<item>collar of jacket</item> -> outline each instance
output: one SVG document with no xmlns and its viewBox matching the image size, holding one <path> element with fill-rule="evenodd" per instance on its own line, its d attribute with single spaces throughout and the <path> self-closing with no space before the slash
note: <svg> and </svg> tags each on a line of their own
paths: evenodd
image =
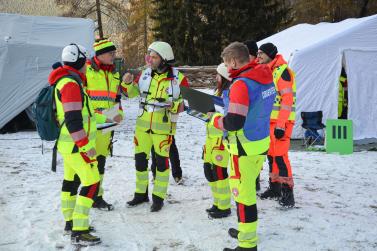
<svg viewBox="0 0 377 251">
<path fill-rule="evenodd" d="M 159 76 L 164 74 L 167 73 L 167 75 L 164 79 L 163 77 L 163 80 L 172 80 L 174 79 L 173 68 L 170 66 L 169 66 L 166 71 L 165 71 L 161 73 L 156 72 L 158 71 L 152 70 L 152 78 L 156 75 L 158 75 Z"/>
<path fill-rule="evenodd" d="M 60 67 L 59 67 L 51 72 L 49 76 L 48 80 L 50 84 L 51 85 L 55 84 L 59 79 L 65 76 L 70 75 L 76 75 L 81 78 L 83 86 L 86 86 L 86 78 L 85 74 L 84 74 L 72 67 L 65 65 Z"/>
<path fill-rule="evenodd" d="M 273 83 L 272 72 L 269 66 L 265 64 L 257 64 L 254 60 L 246 65 L 239 69 L 233 70 L 231 70 L 230 75 L 230 77 L 234 79 L 237 78 L 242 78 L 242 77 L 250 79 L 255 81 L 261 84 L 269 84 Z"/>
<path fill-rule="evenodd" d="M 89 65 L 96 71 L 102 70 L 105 71 L 114 73 L 115 71 L 115 66 L 114 64 L 110 65 L 106 65 L 102 64 L 96 56 L 89 61 L 88 62 Z"/>
<path fill-rule="evenodd" d="M 235 78 L 240 76 L 240 75 L 246 71 L 250 70 L 256 66 L 257 65 L 255 61 L 253 61 L 249 63 L 238 69 L 234 69 L 230 70 L 230 72 L 229 73 L 231 78 Z"/>
<path fill-rule="evenodd" d="M 276 68 L 282 65 L 287 64 L 287 62 L 286 62 L 281 54 L 277 54 L 275 58 L 268 64 L 272 71 Z"/>
</svg>

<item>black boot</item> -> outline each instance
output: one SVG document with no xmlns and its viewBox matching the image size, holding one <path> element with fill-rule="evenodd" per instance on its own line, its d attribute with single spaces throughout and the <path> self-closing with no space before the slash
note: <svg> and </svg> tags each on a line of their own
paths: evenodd
<svg viewBox="0 0 377 251">
<path fill-rule="evenodd" d="M 295 206 L 295 202 L 293 193 L 293 189 L 287 184 L 283 184 L 282 187 L 282 195 L 279 201 L 279 204 L 284 207 L 289 208 L 291 208 Z"/>
<path fill-rule="evenodd" d="M 72 219 L 71 221 L 66 221 L 65 227 L 64 230 L 64 235 L 67 235 L 72 233 L 72 229 L 73 225 Z"/>
<path fill-rule="evenodd" d="M 72 220 L 70 221 L 66 221 L 66 224 L 64 230 L 64 235 L 68 235 L 72 234 L 72 230 L 73 224 Z M 95 232 L 95 228 L 93 226 L 89 226 L 89 227 L 88 231 L 91 232 Z"/>
<path fill-rule="evenodd" d="M 233 248 L 235 249 L 229 248 L 224 248 L 223 251 L 257 251 L 257 247 L 256 246 L 251 248 L 244 248 L 237 246 L 239 247 Z"/>
<path fill-rule="evenodd" d="M 260 191 L 260 176 L 259 174 L 256 180 L 256 191 Z"/>
<path fill-rule="evenodd" d="M 206 209 L 207 214 L 208 213 L 213 212 L 218 210 L 218 207 L 214 205 L 211 206 L 213 207 Z"/>
<path fill-rule="evenodd" d="M 277 182 L 273 182 L 269 181 L 269 188 L 259 196 L 261 197 L 259 198 L 264 199 L 279 199 L 281 196 L 281 184 Z"/>
<path fill-rule="evenodd" d="M 229 228 L 228 233 L 232 238 L 237 239 L 238 239 L 239 230 L 238 230 L 234 228 Z"/>
<path fill-rule="evenodd" d="M 215 219 L 228 217 L 229 216 L 231 215 L 231 209 L 227 209 L 223 210 L 219 209 L 218 210 L 211 212 L 208 213 L 211 218 L 215 218 Z"/>
<path fill-rule="evenodd" d="M 135 193 L 134 198 L 130 201 L 127 202 L 128 206 L 132 207 L 135 206 L 136 206 L 145 202 L 149 202 L 149 198 L 147 193 L 144 194 L 140 193 Z"/>
<path fill-rule="evenodd" d="M 161 210 L 163 206 L 164 202 L 163 204 L 163 199 L 157 196 L 153 195 L 152 194 L 152 199 L 153 203 L 150 210 L 152 212 L 157 212 Z"/>
<path fill-rule="evenodd" d="M 174 181 L 179 185 L 182 185 L 183 184 L 183 180 L 182 177 L 174 177 Z"/>
<path fill-rule="evenodd" d="M 100 238 L 91 234 L 87 231 L 73 231 L 71 237 L 71 243 L 74 245 L 87 246 L 91 246 L 96 245 L 101 243 L 101 242 Z"/>
<path fill-rule="evenodd" d="M 96 208 L 100 210 L 109 211 L 110 211 L 114 210 L 114 206 L 113 205 L 108 203 L 104 200 L 102 196 L 97 197 L 94 201 L 93 204 L 93 206 L 91 207 Z"/>
</svg>

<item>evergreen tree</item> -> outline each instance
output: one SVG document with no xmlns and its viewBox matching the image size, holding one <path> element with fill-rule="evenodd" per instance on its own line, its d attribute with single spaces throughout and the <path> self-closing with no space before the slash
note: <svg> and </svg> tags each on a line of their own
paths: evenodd
<svg viewBox="0 0 377 251">
<path fill-rule="evenodd" d="M 155 9 L 153 18 L 156 24 L 154 28 L 155 38 L 168 42 L 172 45 L 177 60 L 179 64 L 202 65 L 217 64 L 221 62 L 220 54 L 223 48 L 232 41 L 244 41 L 248 39 L 253 39 L 258 40 L 274 33 L 289 22 L 289 9 L 286 5 L 286 0 L 236 1 L 231 2 L 223 0 L 153 0 Z"/>
</svg>

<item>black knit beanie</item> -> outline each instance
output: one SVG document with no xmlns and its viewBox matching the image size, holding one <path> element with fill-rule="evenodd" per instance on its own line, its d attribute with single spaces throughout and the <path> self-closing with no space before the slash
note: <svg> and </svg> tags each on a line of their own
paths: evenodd
<svg viewBox="0 0 377 251">
<path fill-rule="evenodd" d="M 276 46 L 274 44 L 270 43 L 266 43 L 262 45 L 259 48 L 259 50 L 263 51 L 266 55 L 272 59 L 274 59 L 276 56 L 278 52 L 278 50 Z"/>
</svg>

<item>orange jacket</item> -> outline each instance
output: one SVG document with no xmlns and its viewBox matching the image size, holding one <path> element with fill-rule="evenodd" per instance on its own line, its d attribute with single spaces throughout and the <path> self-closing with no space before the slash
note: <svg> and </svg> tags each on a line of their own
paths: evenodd
<svg viewBox="0 0 377 251">
<path fill-rule="evenodd" d="M 294 83 L 294 75 L 291 69 L 287 67 L 277 80 L 274 76 L 274 81 L 277 92 L 277 99 L 281 98 L 279 114 L 277 118 L 271 118 L 271 122 L 275 122 L 277 128 L 285 128 L 285 125 L 288 120 L 294 122 L 294 120 L 289 120 L 289 117 L 294 108 L 292 107 L 294 103 L 294 91 L 293 87 Z M 287 64 L 282 55 L 278 54 L 268 65 L 269 65 L 274 75 L 278 67 Z"/>
</svg>

